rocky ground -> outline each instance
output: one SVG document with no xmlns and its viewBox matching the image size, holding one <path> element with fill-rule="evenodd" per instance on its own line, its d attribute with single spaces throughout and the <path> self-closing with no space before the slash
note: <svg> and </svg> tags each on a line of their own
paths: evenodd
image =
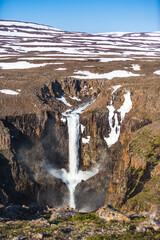
<svg viewBox="0 0 160 240">
<path fill-rule="evenodd" d="M 111 206 L 106 206 L 100 209 L 95 213 L 80 213 L 68 207 L 61 209 L 55 209 L 47 207 L 40 208 L 35 204 L 28 206 L 11 206 L 6 209 L 3 209 L 3 218 L 0 219 L 0 238 L 3 239 L 25 240 L 33 239 L 31 240 L 38 239 L 63 239 L 61 240 L 70 239 L 84 239 L 88 240 L 105 239 L 159 239 L 160 235 L 160 223 L 158 220 L 154 220 L 154 216 L 150 216 L 145 212 L 140 215 L 136 215 L 132 213 L 129 217 L 110 207 Z M 2 206 L 1 208 L 1 214 L 2 212 Z"/>
</svg>

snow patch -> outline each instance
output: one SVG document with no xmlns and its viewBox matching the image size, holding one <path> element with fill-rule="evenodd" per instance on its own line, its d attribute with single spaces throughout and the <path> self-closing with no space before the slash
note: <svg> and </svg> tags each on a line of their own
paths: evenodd
<svg viewBox="0 0 160 240">
<path fill-rule="evenodd" d="M 79 70 L 81 71 L 74 72 L 74 74 L 82 74 L 77 76 L 76 75 L 70 76 L 72 77 L 80 79 L 102 79 L 106 78 L 110 80 L 116 77 L 126 77 L 137 76 L 141 76 L 138 74 L 134 74 L 134 73 L 123 70 L 115 70 L 111 72 L 102 74 L 94 73 L 92 73 L 88 71 L 83 71 Z M 83 76 L 80 75 L 85 75 Z"/>
<path fill-rule="evenodd" d="M 0 31 L 0 35 L 3 36 L 7 36 L 12 37 L 10 36 L 15 37 L 20 37 L 35 38 L 47 38 L 45 37 L 49 38 L 53 38 L 53 35 L 49 35 L 48 33 L 48 35 L 42 34 L 32 34 L 28 32 L 29 33 L 25 32 L 21 32 L 7 31 Z"/>
<path fill-rule="evenodd" d="M 110 35 L 114 36 L 118 37 L 116 36 L 120 37 L 124 35 L 125 34 L 131 33 L 129 32 L 109 32 L 105 33 L 99 33 L 94 35 L 101 35 L 106 36 Z"/>
<path fill-rule="evenodd" d="M 54 59 L 56 58 L 39 57 L 18 57 L 18 59 L 23 60 L 37 61 L 40 60 L 56 60 L 59 58 Z M 61 62 L 54 62 L 56 63 L 51 63 L 54 64 L 65 64 Z"/>
<path fill-rule="evenodd" d="M 140 71 L 140 66 L 137 64 L 132 64 L 132 67 L 134 71 Z"/>
<path fill-rule="evenodd" d="M 133 60 L 135 59 L 129 58 L 100 58 L 100 62 L 104 62 L 117 61 L 126 61 Z"/>
<path fill-rule="evenodd" d="M 4 53 L 5 52 L 6 53 L 8 51 L 4 50 L 6 49 L 0 48 L 0 53 Z"/>
<path fill-rule="evenodd" d="M 82 66 L 85 67 L 95 67 L 93 66 Z"/>
<path fill-rule="evenodd" d="M 20 61 L 18 62 L 12 62 L 0 63 L 0 68 L 5 69 L 26 69 L 45 66 L 48 64 L 52 64 L 51 63 L 35 64 L 24 61 Z"/>
<path fill-rule="evenodd" d="M 65 123 L 66 122 L 66 118 L 62 117 L 61 118 L 60 120 Z"/>
<path fill-rule="evenodd" d="M 92 104 L 95 100 L 96 99 L 92 99 L 92 100 L 81 106 L 73 110 L 69 109 L 67 110 L 63 113 L 62 114 L 62 115 L 67 117 L 69 114 L 82 114 L 87 107 Z"/>
<path fill-rule="evenodd" d="M 104 139 L 109 147 L 110 147 L 118 141 L 120 134 L 120 126 L 118 118 L 118 112 L 120 113 L 121 119 L 120 124 L 124 120 L 125 114 L 129 112 L 131 110 L 132 106 L 131 96 L 129 91 L 126 92 L 126 94 L 124 94 L 124 98 L 125 98 L 123 105 L 116 111 L 113 105 L 113 101 L 114 95 L 113 95 L 115 91 L 119 88 L 119 86 L 115 86 L 113 91 L 112 94 L 111 100 L 111 104 L 107 106 L 107 108 L 109 112 L 109 119 L 110 132 L 108 137 L 104 137 Z"/>
<path fill-rule="evenodd" d="M 87 136 L 87 138 L 82 137 L 82 143 L 85 144 L 89 144 L 90 140 L 90 136 Z"/>
<path fill-rule="evenodd" d="M 129 112 L 132 108 L 132 106 L 131 95 L 129 91 L 128 90 L 126 94 L 124 94 L 124 99 L 125 97 L 123 105 L 117 110 L 120 114 L 121 116 L 121 124 L 124 119 L 125 115 L 125 114 Z"/>
<path fill-rule="evenodd" d="M 85 128 L 85 126 L 81 124 L 81 132 L 83 135 Z"/>
<path fill-rule="evenodd" d="M 148 52 L 138 51 L 140 52 L 136 51 L 128 51 L 126 52 L 126 51 L 121 54 L 128 56 L 126 55 L 139 55 L 152 56 L 156 55 L 156 53 L 154 52 Z"/>
<path fill-rule="evenodd" d="M 61 98 L 55 98 L 58 100 L 63 102 L 64 104 L 68 106 L 73 106 L 69 103 L 68 103 L 65 97 L 61 96 Z"/>
<path fill-rule="evenodd" d="M 158 70 L 154 72 L 154 74 L 159 75 L 160 75 L 160 70 Z"/>
<path fill-rule="evenodd" d="M 5 26 L 16 26 L 25 27 L 36 28 L 40 29 L 55 30 L 59 30 L 59 29 L 44 25 L 33 23 L 26 22 L 14 21 L 10 21 L 0 20 L 0 24 L 4 25 Z"/>
<path fill-rule="evenodd" d="M 67 68 L 56 68 L 58 69 L 54 69 L 60 71 L 67 70 Z"/>
<path fill-rule="evenodd" d="M 122 85 L 115 85 L 117 86 L 113 86 L 111 87 L 115 90 L 112 91 L 112 96 L 113 94 L 113 93 L 117 91 Z"/>
<path fill-rule="evenodd" d="M 73 97 L 69 96 L 72 100 L 81 101 L 81 99 L 80 99 L 75 96 Z"/>
<path fill-rule="evenodd" d="M 11 95 L 18 95 L 20 93 L 12 90 L 7 89 L 3 89 L 1 90 L 0 91 L 1 93 Z"/>
</svg>

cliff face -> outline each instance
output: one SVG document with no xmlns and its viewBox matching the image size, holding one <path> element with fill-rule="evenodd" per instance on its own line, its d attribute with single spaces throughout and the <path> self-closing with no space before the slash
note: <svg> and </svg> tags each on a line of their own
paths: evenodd
<svg viewBox="0 0 160 240">
<path fill-rule="evenodd" d="M 144 210 L 148 211 L 152 211 L 153 207 L 158 207 L 159 195 L 157 191 L 158 178 L 159 174 L 159 158 L 160 154 L 159 143 L 160 134 L 159 129 L 160 123 L 158 106 L 160 97 L 159 94 L 159 88 L 148 86 L 142 86 L 143 90 L 139 89 L 132 94 L 133 106 L 130 116 L 124 120 L 119 141 L 115 145 L 111 147 L 111 155 L 116 158 L 113 173 L 113 179 L 110 183 L 109 190 L 107 194 L 107 201 L 117 207 L 122 207 L 123 211 L 136 211 L 137 213 Z M 153 200 L 153 192 L 156 192 L 156 201 Z M 157 178 L 157 181 L 153 180 Z"/>
<path fill-rule="evenodd" d="M 77 33 L 61 31 L 48 26 L 10 21 L 0 21 L 1 36 L 0 41 L 2 50 L 0 54 L 1 59 L 0 64 L 0 202 L 6 205 L 12 203 L 28 204 L 35 201 L 42 205 L 47 204 L 55 206 L 63 206 L 69 204 L 69 191 L 65 184 L 59 179 L 54 177 L 49 173 L 51 169 L 55 169 L 64 174 L 69 170 L 68 144 L 69 140 L 66 114 L 90 101 L 94 100 L 80 116 L 79 159 L 79 170 L 84 171 L 89 171 L 96 168 L 99 172 L 91 178 L 78 184 L 75 192 L 77 209 L 92 211 L 106 203 L 111 204 L 126 211 L 136 211 L 158 209 L 160 200 L 159 187 L 159 159 L 160 93 L 160 73 L 159 32 L 149 33 L 115 33 L 97 34 Z"/>
<path fill-rule="evenodd" d="M 1 184 L 1 200 L 2 204 L 13 203 L 27 204 L 35 201 L 42 205 L 47 204 L 55 206 L 62 206 L 68 204 L 69 196 L 68 190 L 66 186 L 62 181 L 55 178 L 49 174 L 48 168 L 61 169 L 63 168 L 68 169 L 68 130 L 66 118 L 62 116 L 60 110 L 65 112 L 66 106 L 55 99 L 65 95 L 66 99 L 73 104 L 73 100 L 68 98 L 69 94 L 81 99 L 82 103 L 76 102 L 74 108 L 94 97 L 96 99 L 94 103 L 90 105 L 80 117 L 80 148 L 79 153 L 80 159 L 79 168 L 86 172 L 94 167 L 100 168 L 98 174 L 86 181 L 79 183 L 76 189 L 76 208 L 89 211 L 96 209 L 101 206 L 106 202 L 120 208 L 121 207 L 126 211 L 135 210 L 139 211 L 143 209 L 142 204 L 138 203 L 138 197 L 145 189 L 148 184 L 159 177 L 159 148 L 160 144 L 159 139 L 159 90 L 154 86 L 142 86 L 143 90 L 134 87 L 134 92 L 132 87 L 128 86 L 119 88 L 114 94 L 114 99 L 111 93 L 113 88 L 107 85 L 102 81 L 102 86 L 101 90 L 88 92 L 91 87 L 90 82 L 72 81 L 60 82 L 56 81 L 51 83 L 47 86 L 42 87 L 40 92 L 36 95 L 43 104 L 50 108 L 58 108 L 61 110 L 54 109 L 37 113 L 26 114 L 19 116 L 7 116 L 1 119 L 0 130 L 1 150 L 0 154 L 1 160 L 1 168 L 0 172 Z M 110 147 L 108 147 L 104 138 L 109 136 L 111 129 L 109 123 L 109 112 L 107 108 L 112 98 L 114 107 L 116 111 L 124 104 L 124 94 L 126 89 L 131 91 L 132 109 L 125 117 L 122 123 L 119 114 L 120 136 L 117 142 Z M 93 89 L 99 89 L 97 81 L 92 84 Z M 151 208 L 153 204 L 149 202 L 147 211 Z M 84 94 L 84 86 L 86 86 L 88 94 Z M 160 200 L 157 194 L 156 202 Z M 154 190 L 157 193 L 158 187 Z M 113 127 L 115 123 L 112 119 Z"/>
<path fill-rule="evenodd" d="M 48 165 L 51 164 L 56 168 L 65 167 L 68 157 L 68 145 L 66 127 L 60 124 L 60 122 L 56 123 L 56 119 L 58 116 L 54 113 L 49 113 L 45 112 L 40 114 L 28 114 L 22 116 L 8 117 L 1 120 L 1 140 L 3 144 L 1 150 L 1 157 L 3 160 L 1 170 L 1 175 L 2 183 L 1 188 L 2 198 L 2 203 L 29 203 L 36 201 L 41 204 L 49 204 L 62 205 L 64 194 L 66 190 L 66 186 L 59 181 L 52 178 L 47 172 Z M 63 151 L 59 150 L 63 148 Z M 10 175 L 9 179 L 7 175 Z"/>
</svg>

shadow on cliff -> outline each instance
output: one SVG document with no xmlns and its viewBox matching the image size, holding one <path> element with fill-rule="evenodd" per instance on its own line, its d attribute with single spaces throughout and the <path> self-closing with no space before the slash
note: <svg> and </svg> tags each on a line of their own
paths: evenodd
<svg viewBox="0 0 160 240">
<path fill-rule="evenodd" d="M 51 87 L 49 88 L 45 83 L 44 86 L 45 87 L 41 88 L 41 92 L 40 96 L 38 93 L 37 96 L 41 102 L 42 101 L 45 104 L 49 104 L 49 101 L 53 98 L 53 94 L 57 99 L 57 97 L 59 98 L 63 96 L 64 94 L 64 90 L 63 92 L 62 87 L 60 83 L 56 80 L 56 81 L 51 83 Z"/>
<path fill-rule="evenodd" d="M 6 195 L 8 196 L 9 202 L 10 203 L 14 201 L 14 196 L 18 195 L 17 194 L 17 192 L 15 188 L 16 187 L 15 182 L 12 175 L 11 169 L 11 165 L 9 164 L 9 160 L 1 154 L 0 155 L 0 202 L 5 205 L 8 203 L 7 198 L 6 200 Z"/>
<path fill-rule="evenodd" d="M 45 123 L 44 130 L 40 142 L 41 153 L 38 155 L 32 151 L 32 159 L 38 159 L 35 163 L 38 172 L 36 178 L 36 179 L 40 184 L 40 186 L 37 197 L 37 200 L 40 205 L 45 205 L 45 204 L 57 206 L 62 206 L 64 202 L 68 195 L 68 190 L 65 184 L 61 180 L 57 179 L 49 173 L 49 169 L 57 169 L 66 168 L 68 161 L 68 149 L 67 132 L 64 130 L 65 126 L 62 127 L 56 123 L 56 119 L 53 113 L 46 112 L 48 116 Z"/>
<path fill-rule="evenodd" d="M 14 156 L 13 160 L 16 160 L 20 151 L 30 150 L 34 145 L 34 144 L 28 136 L 23 133 L 18 129 L 6 118 L 1 120 L 6 128 L 9 130 L 10 138 L 10 149 Z M 25 154 L 24 155 L 25 157 Z"/>
<path fill-rule="evenodd" d="M 51 86 L 47 86 L 45 83 L 42 89 L 41 87 L 41 93 L 39 94 L 37 94 L 38 99 L 45 104 L 46 104 L 50 105 L 51 103 L 53 108 L 53 102 L 54 98 L 60 98 L 64 95 L 64 91 L 61 84 L 56 80 L 49 85 Z M 79 80 L 73 80 L 72 83 L 72 87 L 74 88 L 75 94 L 76 94 L 81 91 L 81 81 Z M 68 92 L 70 93 L 71 89 L 68 83 L 67 84 L 67 80 L 64 80 L 65 86 L 66 87 Z"/>
<path fill-rule="evenodd" d="M 144 170 L 135 171 L 135 169 L 134 168 L 129 171 L 131 172 L 128 172 L 127 190 L 125 196 L 121 205 L 122 207 L 127 201 L 127 200 L 135 196 L 143 190 L 145 183 L 149 181 L 152 178 L 151 173 L 154 168 L 157 164 L 152 162 L 147 162 L 146 167 Z M 140 175 L 141 173 L 141 177 Z"/>
<path fill-rule="evenodd" d="M 61 128 L 60 126 L 56 125 L 56 120 L 54 116 L 50 113 L 48 111 L 48 118 L 45 124 L 45 129 L 44 134 L 42 138 L 42 145 L 44 150 L 45 162 L 45 163 L 50 164 L 53 168 L 57 168 L 57 169 L 66 167 L 66 166 L 68 163 L 68 132 L 66 127 Z"/>
<path fill-rule="evenodd" d="M 26 204 L 30 203 L 36 200 L 36 198 L 33 193 L 37 191 L 38 185 L 34 180 L 33 175 L 33 173 L 28 164 L 26 164 L 26 151 L 31 150 L 34 145 L 34 144 L 28 136 L 24 134 L 11 123 L 10 119 L 5 118 L 7 119 L 1 119 L 5 127 L 9 130 L 10 138 L 10 150 L 13 154 L 12 163 L 9 164 L 9 160 L 5 160 L 8 161 L 8 169 L 9 179 L 7 183 L 6 188 L 10 188 L 7 194 L 9 198 L 9 202 L 11 202 L 15 204 L 22 204 L 20 203 Z"/>
<path fill-rule="evenodd" d="M 53 168 L 61 168 L 67 160 L 66 157 L 64 161 L 64 151 L 60 148 L 65 145 L 62 137 L 63 133 L 62 129 L 57 129 L 55 117 L 52 114 L 48 113 L 48 117 L 45 124 L 41 138 L 36 139 L 32 136 L 28 136 L 14 126 L 13 119 L 7 118 L 3 119 L 2 121 L 5 127 L 9 130 L 10 138 L 10 150 L 13 155 L 12 174 L 15 184 L 17 191 L 13 193 L 14 198 L 12 198 L 14 203 L 20 203 L 27 204 L 37 200 L 41 205 L 57 203 L 58 204 L 62 203 L 62 199 L 64 195 L 66 188 L 63 183 L 60 182 L 60 180 L 55 179 L 45 171 L 44 165 L 49 163 Z"/>
</svg>

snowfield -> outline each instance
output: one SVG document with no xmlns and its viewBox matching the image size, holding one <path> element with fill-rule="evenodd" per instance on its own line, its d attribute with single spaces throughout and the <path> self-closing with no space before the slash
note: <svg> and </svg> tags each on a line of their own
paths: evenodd
<svg viewBox="0 0 160 240">
<path fill-rule="evenodd" d="M 115 78 L 125 78 L 143 76 L 140 73 L 141 69 L 140 64 L 136 61 L 149 61 L 157 59 L 160 59 L 160 31 L 147 33 L 117 32 L 110 32 L 93 34 L 62 31 L 56 28 L 40 24 L 14 21 L 6 21 L 0 20 L 0 69 L 8 70 L 25 69 L 44 67 L 54 63 L 53 70 L 54 74 L 60 74 L 64 70 L 63 75 L 66 74 L 66 77 L 71 77 L 77 79 L 102 79 L 111 80 Z M 111 68 L 110 72 L 106 69 L 107 65 L 111 65 L 113 61 L 117 65 L 123 63 L 123 67 Z M 102 71 L 95 71 L 98 64 L 102 67 Z M 65 105 L 70 104 L 63 97 L 61 100 Z M 77 97 L 71 97 L 72 100 L 79 101 Z M 79 61 L 80 68 L 74 68 Z M 84 71 L 84 67 L 88 67 L 90 71 Z M 154 72 L 154 74 L 159 75 L 159 70 Z M 72 68 L 68 67 L 71 61 Z M 55 64 L 58 67 L 54 68 Z M 52 70 L 52 65 L 49 69 Z"/>
<path fill-rule="evenodd" d="M 31 53 L 35 56 L 35 52 L 38 53 L 38 57 L 48 56 L 52 53 L 52 58 L 59 54 L 65 58 L 68 56 L 79 57 L 73 60 L 77 61 L 84 60 L 88 61 L 88 58 L 93 57 L 97 60 L 101 62 L 120 61 L 125 61 L 130 60 L 134 61 L 138 56 L 143 57 L 160 57 L 160 32 L 141 33 L 121 32 L 112 32 L 95 34 L 91 34 L 74 32 L 70 32 L 62 31 L 53 27 L 32 23 L 19 22 L 15 21 L 6 21 L 0 20 L 0 56 L 2 56 L 1 53 L 8 53 L 9 58 L 11 54 L 16 55 L 20 55 L 22 58 L 25 53 Z M 36 59 L 32 59 L 32 61 L 36 61 Z M 48 59 L 40 59 L 44 61 Z M 112 54 L 113 58 L 110 57 Z"/>
<path fill-rule="evenodd" d="M 133 77 L 140 76 L 140 74 L 134 74 L 134 73 L 123 70 L 115 70 L 113 71 L 108 73 L 100 74 L 96 73 L 92 73 L 88 71 L 78 71 L 73 73 L 77 75 L 73 75 L 72 77 L 74 78 L 83 79 L 104 79 L 106 78 L 110 80 L 116 77 Z M 77 74 L 82 74 L 80 75 Z M 82 75 L 84 76 L 81 76 Z"/>
</svg>

